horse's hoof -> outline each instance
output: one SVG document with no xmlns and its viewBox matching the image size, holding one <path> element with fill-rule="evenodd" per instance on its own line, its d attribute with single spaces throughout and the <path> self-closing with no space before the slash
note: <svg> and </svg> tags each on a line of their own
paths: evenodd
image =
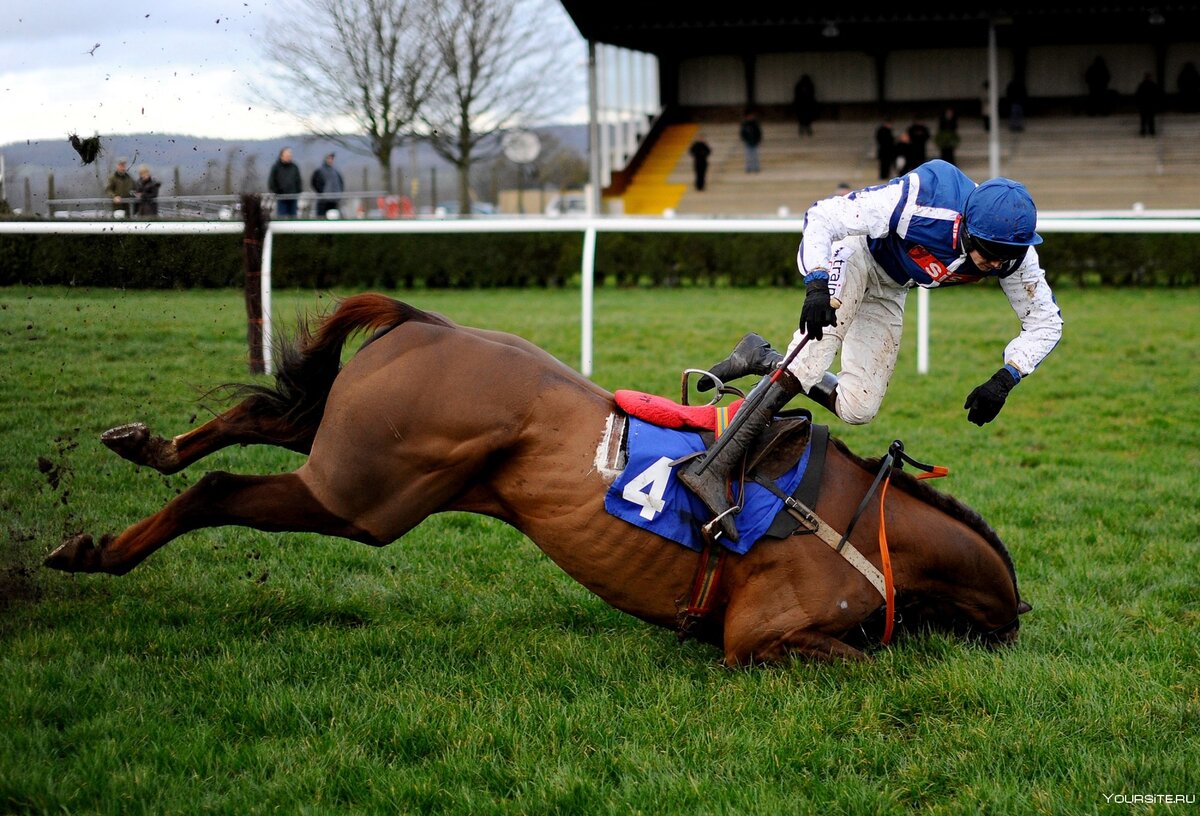
<svg viewBox="0 0 1200 816">
<path fill-rule="evenodd" d="M 50 568 L 68 572 L 94 571 L 93 566 L 98 559 L 99 551 L 95 544 L 92 536 L 88 534 L 77 534 L 64 542 L 47 556 L 44 561 L 44 566 Z"/>
<path fill-rule="evenodd" d="M 108 447 L 119 455 L 126 459 L 137 462 L 141 462 L 141 455 L 149 439 L 150 433 L 148 428 L 143 422 L 136 422 L 109 429 L 101 434 L 101 441 Z"/>
</svg>

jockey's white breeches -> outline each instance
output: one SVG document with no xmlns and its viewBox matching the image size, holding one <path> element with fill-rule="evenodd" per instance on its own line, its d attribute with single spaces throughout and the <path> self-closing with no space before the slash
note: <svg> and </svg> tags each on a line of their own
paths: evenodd
<svg viewBox="0 0 1200 816">
<path fill-rule="evenodd" d="M 895 367 L 903 328 L 903 310 L 908 289 L 892 280 L 879 266 L 868 252 L 866 237 L 854 236 L 835 243 L 829 281 L 831 297 L 842 301 L 837 313 L 837 326 L 824 328 L 822 340 L 807 343 L 789 367 L 806 391 L 813 387 L 832 366 L 835 356 L 841 351 L 841 366 L 835 407 L 837 415 L 848 424 L 864 424 L 870 422 L 878 412 Z M 789 346 L 789 352 L 806 336 L 798 329 Z"/>
</svg>

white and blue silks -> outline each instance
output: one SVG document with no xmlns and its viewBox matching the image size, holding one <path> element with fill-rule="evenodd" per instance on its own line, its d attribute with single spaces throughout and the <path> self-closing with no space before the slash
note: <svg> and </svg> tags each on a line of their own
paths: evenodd
<svg viewBox="0 0 1200 816">
<path fill-rule="evenodd" d="M 836 413 L 844 420 L 855 424 L 870 421 L 878 409 L 894 368 L 903 324 L 903 308 L 908 289 L 917 286 L 931 288 L 974 281 L 994 275 L 977 270 L 960 243 L 966 198 L 977 185 L 954 166 L 936 159 L 889 183 L 818 201 L 808 210 L 797 258 L 802 276 L 818 270 L 828 271 L 830 295 L 839 301 L 838 325 L 825 329 L 825 339 L 807 345 L 788 367 L 806 390 L 819 381 L 839 351 L 843 354 Z M 1001 365 L 1009 365 L 1020 377 L 1029 376 L 1053 349 L 1062 335 L 1062 318 L 1035 248 L 1030 247 L 1016 268 L 998 280 L 1021 324 L 1020 334 L 1006 345 Z M 804 339 L 804 333 L 797 330 L 788 351 Z"/>
<path fill-rule="evenodd" d="M 711 519 L 713 513 L 684 486 L 668 463 L 680 457 L 708 449 L 699 433 L 662 428 L 630 416 L 627 434 L 627 466 L 610 487 L 605 498 L 605 509 L 616 517 L 696 551 L 703 549 L 704 537 L 700 527 Z M 721 539 L 722 544 L 735 553 L 744 554 L 766 531 L 782 506 L 782 501 L 766 489 L 751 481 L 746 485 L 743 509 L 735 518 L 740 541 L 732 542 Z M 794 467 L 775 481 L 778 487 L 788 496 L 797 488 L 809 461 L 811 442 Z"/>
</svg>

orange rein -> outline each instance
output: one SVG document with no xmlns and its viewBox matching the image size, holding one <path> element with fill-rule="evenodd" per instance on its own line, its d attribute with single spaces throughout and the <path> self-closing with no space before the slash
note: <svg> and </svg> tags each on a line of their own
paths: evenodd
<svg viewBox="0 0 1200 816">
<path fill-rule="evenodd" d="M 885 507 L 885 500 L 888 486 L 890 482 L 890 470 L 884 478 L 880 493 L 879 540 L 882 572 L 884 576 L 885 587 L 886 621 L 881 643 L 887 645 L 892 637 L 895 619 L 895 601 L 894 582 L 886 534 Z M 918 480 L 948 476 L 948 469 L 943 466 L 924 466 L 905 456 L 901 446 L 897 454 L 927 472 L 914 476 Z"/>
</svg>

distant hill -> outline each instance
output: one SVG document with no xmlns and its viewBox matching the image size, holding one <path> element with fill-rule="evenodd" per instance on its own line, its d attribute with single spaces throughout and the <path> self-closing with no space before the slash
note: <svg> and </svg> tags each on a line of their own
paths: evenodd
<svg viewBox="0 0 1200 816">
<path fill-rule="evenodd" d="M 227 176 L 236 190 L 265 189 L 265 177 L 283 147 L 290 145 L 307 187 L 308 178 L 330 150 L 338 154 L 337 163 L 350 189 L 383 189 L 377 162 L 372 157 L 305 135 L 262 140 L 207 139 L 179 134 L 141 133 L 103 138 L 103 154 L 93 165 L 84 166 L 66 138 L 0 145 L 0 154 L 4 155 L 6 196 L 14 207 L 23 207 L 25 178 L 29 179 L 35 212 L 41 210 L 46 194 L 48 176 L 53 172 L 56 198 L 83 198 L 101 195 L 104 184 L 118 157 L 128 158 L 132 170 L 145 163 L 163 184 L 162 195 L 223 193 Z M 415 153 L 407 146 L 398 150 L 393 158 L 393 171 L 401 171 L 406 187 L 414 166 L 423 189 L 429 186 L 432 171 L 436 171 L 438 187 L 447 193 L 438 197 L 453 198 L 454 170 L 425 144 L 418 144 Z M 586 154 L 587 130 L 586 125 L 563 125 L 538 128 L 537 132 L 580 154 Z M 173 190 L 176 167 L 184 191 Z"/>
</svg>

